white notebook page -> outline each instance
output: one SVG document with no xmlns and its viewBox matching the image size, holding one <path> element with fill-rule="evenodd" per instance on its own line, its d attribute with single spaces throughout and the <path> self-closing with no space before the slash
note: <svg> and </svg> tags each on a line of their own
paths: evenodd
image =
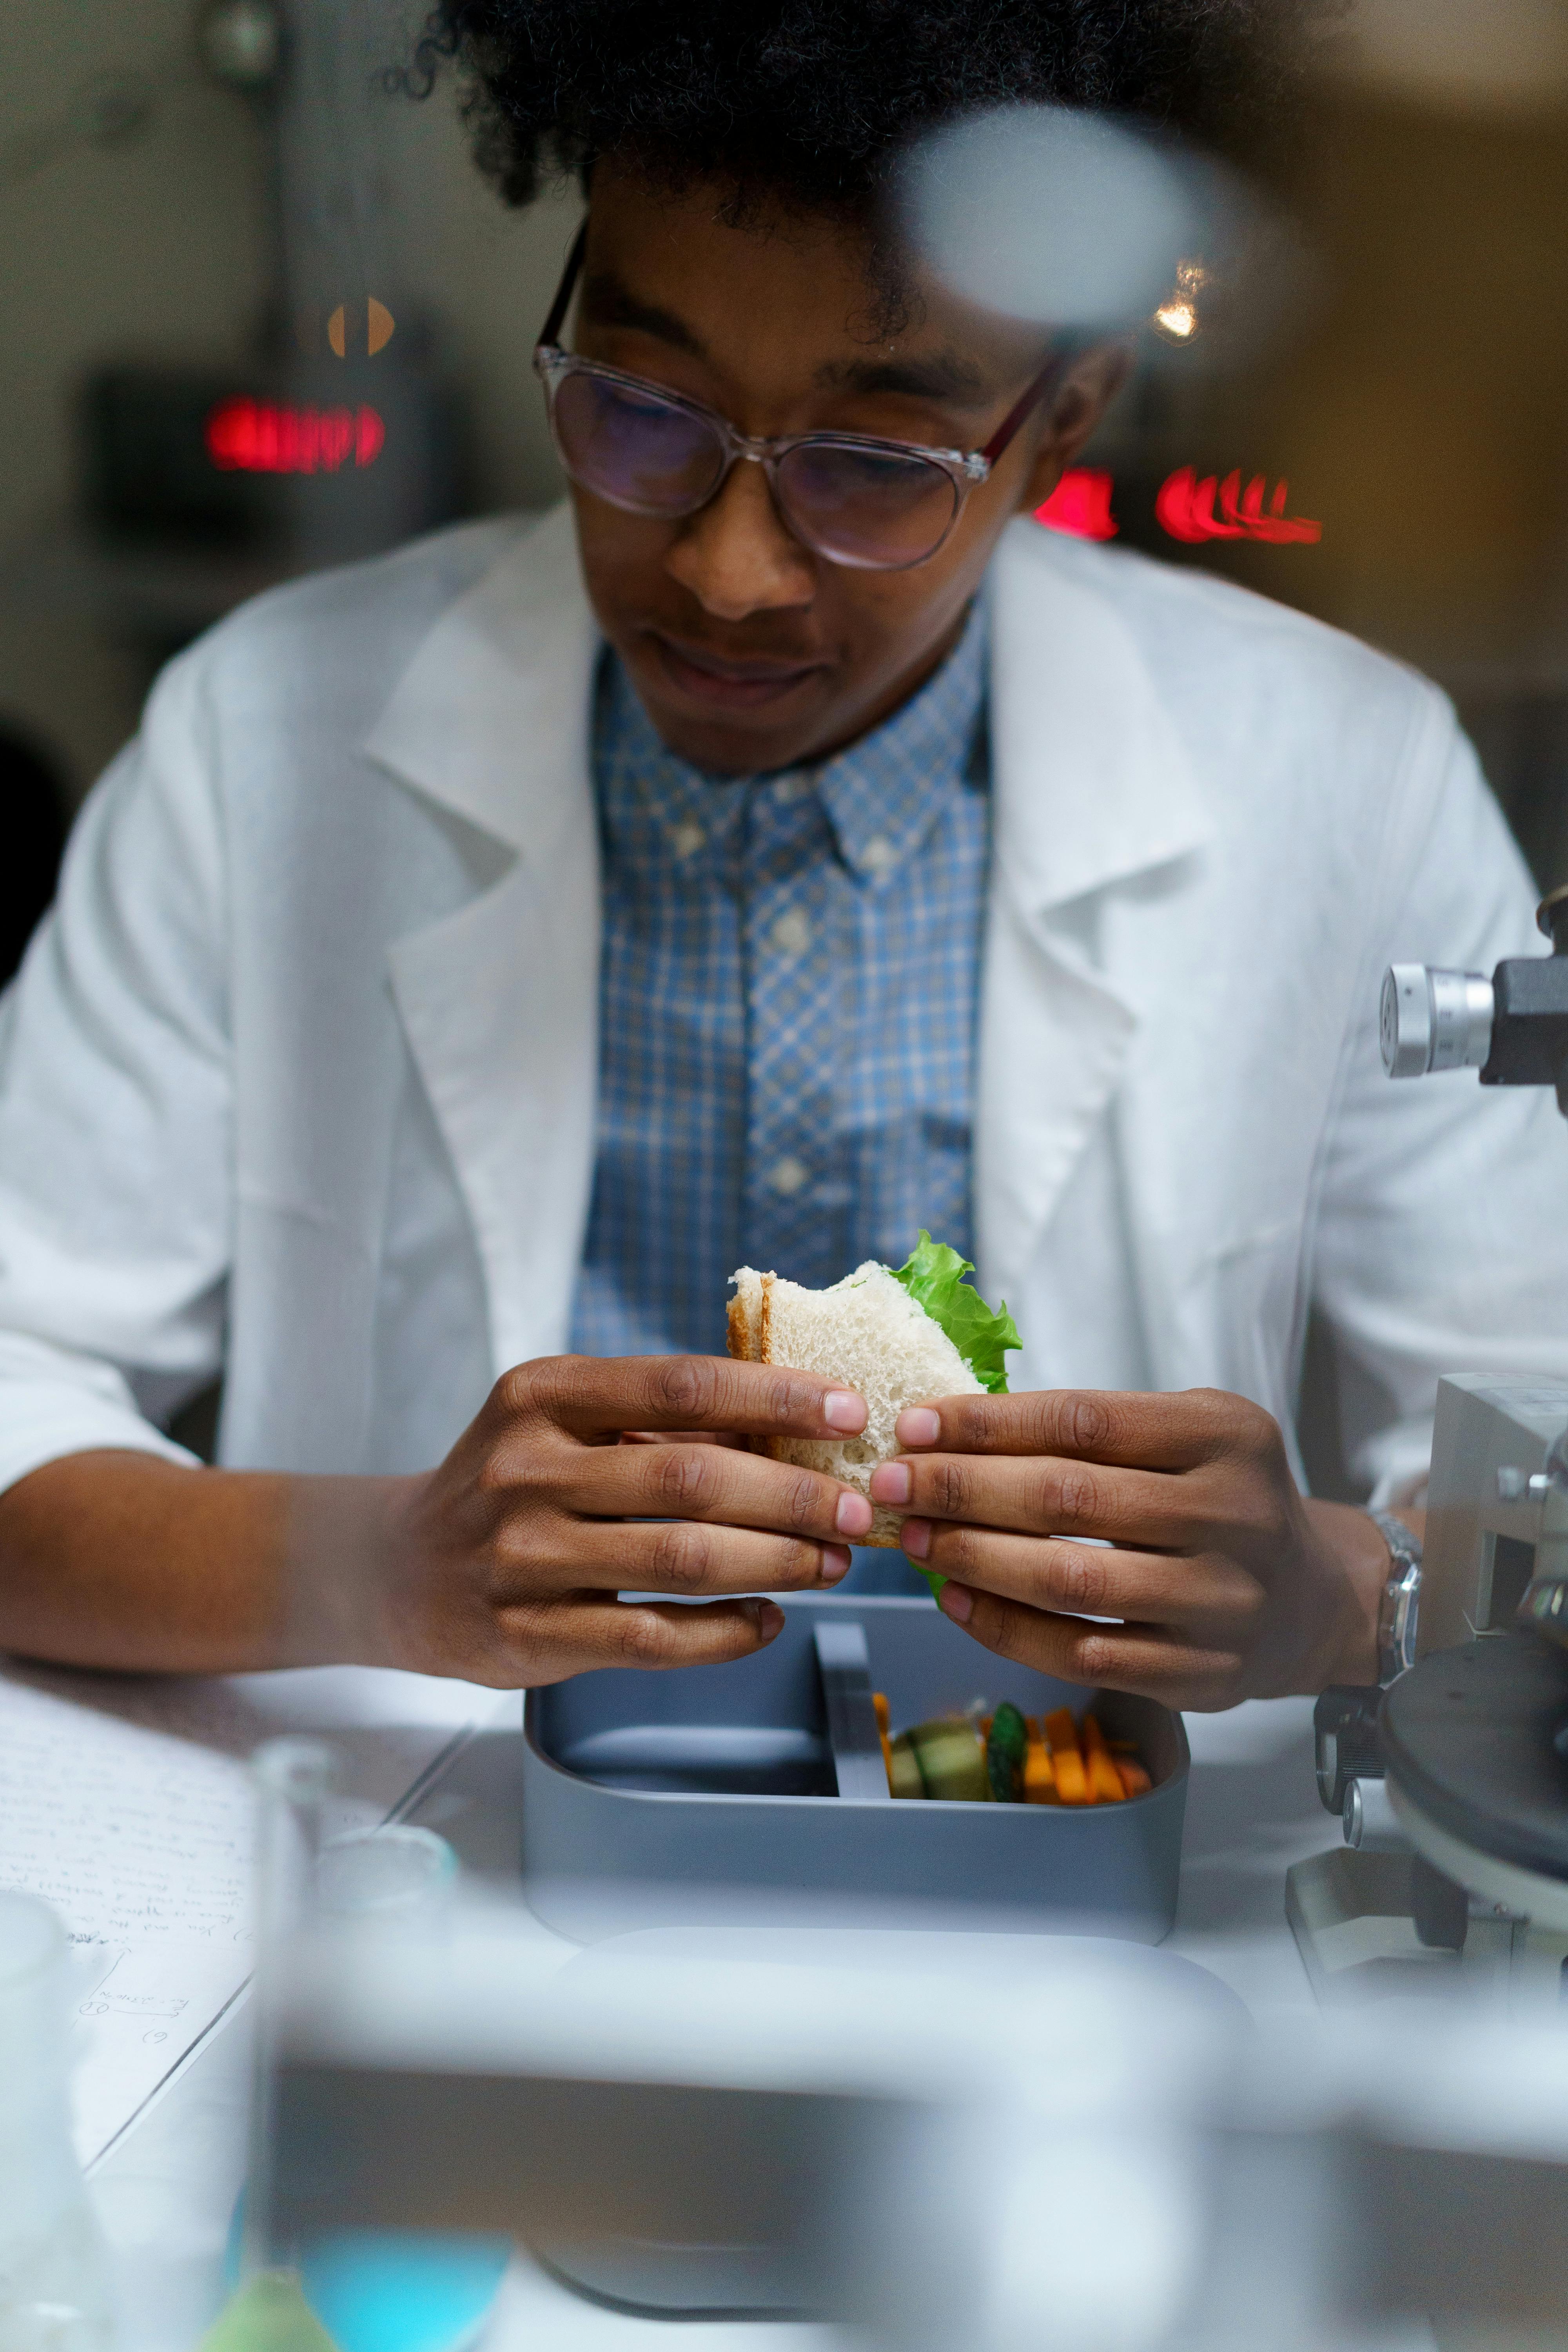
<svg viewBox="0 0 1568 2352">
<path fill-rule="evenodd" d="M 243 1993 L 252 1964 L 252 1790 L 246 1759 L 262 1740 L 289 1730 L 319 1733 L 331 1739 L 344 1763 L 334 1826 L 368 1825 L 405 1811 L 451 1760 L 470 1733 L 509 1704 L 505 1694 L 407 1675 L 342 1669 L 206 1680 L 97 1675 L 7 1664 L 0 1664 L 0 1886 L 38 1895 L 58 1911 L 72 1942 L 76 1967 L 73 2101 L 78 2151 L 84 2164 L 96 2163 L 188 2059 L 199 2042 Z"/>
</svg>

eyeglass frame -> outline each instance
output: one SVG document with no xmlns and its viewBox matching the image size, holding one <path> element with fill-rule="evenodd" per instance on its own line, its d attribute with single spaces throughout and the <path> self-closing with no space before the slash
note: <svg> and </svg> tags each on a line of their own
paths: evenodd
<svg viewBox="0 0 1568 2352">
<path fill-rule="evenodd" d="M 776 469 L 784 457 L 801 446 L 825 445 L 878 451 L 924 461 L 946 475 L 955 490 L 952 514 L 936 542 L 921 555 L 902 563 L 876 564 L 832 555 L 816 547 L 811 551 L 847 568 L 895 571 L 916 568 L 934 557 L 955 528 L 971 489 L 986 479 L 1029 415 L 1057 388 L 1070 353 L 1056 348 L 983 448 L 967 452 L 853 433 L 821 430 L 784 436 L 754 436 L 742 434 L 722 413 L 653 381 L 564 350 L 556 341 L 584 263 L 589 223 L 585 217 L 574 237 L 561 279 L 532 355 L 532 365 L 544 389 L 552 438 L 564 466 L 566 461 L 554 431 L 554 404 L 558 386 L 572 373 L 584 373 L 653 395 L 715 429 L 723 457 L 722 467 L 711 488 L 691 505 L 676 509 L 637 508 L 605 498 L 624 509 L 678 520 L 700 511 L 717 498 L 741 458 L 762 465 L 777 510 L 788 528 L 789 519 L 776 488 Z"/>
</svg>

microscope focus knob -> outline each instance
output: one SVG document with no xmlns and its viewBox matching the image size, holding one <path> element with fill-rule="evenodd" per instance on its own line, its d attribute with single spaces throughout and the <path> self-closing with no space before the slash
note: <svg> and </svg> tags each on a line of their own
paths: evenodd
<svg viewBox="0 0 1568 2352">
<path fill-rule="evenodd" d="M 1390 1077 L 1405 1077 L 1464 1067 L 1479 1068 L 1489 1059 L 1495 1003 L 1493 982 L 1483 974 L 1443 970 L 1415 964 L 1394 964 L 1384 975 L 1380 1012 L 1380 1043 L 1384 1066 Z"/>
</svg>

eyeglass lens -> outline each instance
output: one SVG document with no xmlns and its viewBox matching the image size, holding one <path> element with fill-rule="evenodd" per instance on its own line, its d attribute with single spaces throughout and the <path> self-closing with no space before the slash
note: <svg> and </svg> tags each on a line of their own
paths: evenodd
<svg viewBox="0 0 1568 2352">
<path fill-rule="evenodd" d="M 782 457 L 773 474 L 776 496 L 787 523 L 802 540 L 833 561 L 866 568 L 900 568 L 918 562 L 939 544 L 952 521 L 959 492 L 946 471 L 918 457 L 825 440 L 795 446 Z M 652 394 L 582 369 L 565 375 L 557 385 L 552 416 L 558 450 L 569 475 L 595 494 L 634 512 L 673 517 L 692 512 L 711 497 L 722 475 L 726 451 L 718 431 L 695 414 Z"/>
<path fill-rule="evenodd" d="M 940 543 L 953 519 L 958 495 L 956 485 L 942 469 L 919 457 L 827 442 L 798 446 L 784 455 L 776 469 L 776 495 L 786 518 L 804 538 L 834 561 L 868 568 L 901 568 L 920 561 Z"/>
<path fill-rule="evenodd" d="M 713 429 L 686 409 L 586 371 L 565 374 L 556 390 L 552 420 L 562 461 L 574 479 L 611 502 L 644 514 L 677 514 L 692 510 L 716 488 L 724 463 L 724 447 Z"/>
</svg>

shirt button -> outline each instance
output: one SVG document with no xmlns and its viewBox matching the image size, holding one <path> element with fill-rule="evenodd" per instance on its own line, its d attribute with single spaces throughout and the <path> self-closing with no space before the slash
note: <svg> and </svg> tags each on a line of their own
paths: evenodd
<svg viewBox="0 0 1568 2352">
<path fill-rule="evenodd" d="M 669 838 L 672 850 L 678 859 L 684 860 L 691 856 L 704 845 L 706 837 L 704 830 L 700 824 L 689 819 L 679 822 L 670 829 Z"/>
<path fill-rule="evenodd" d="M 780 954 L 795 957 L 804 954 L 811 944 L 812 929 L 807 917 L 799 908 L 789 908 L 780 915 L 772 927 L 771 937 L 773 946 Z"/>
<path fill-rule="evenodd" d="M 879 875 L 887 871 L 896 860 L 897 853 L 892 845 L 886 837 L 877 836 L 866 844 L 861 855 L 861 862 L 871 873 Z"/>
<path fill-rule="evenodd" d="M 799 1160 L 790 1155 L 785 1155 L 776 1161 L 768 1171 L 767 1181 L 772 1190 L 782 1196 L 790 1197 L 799 1192 L 808 1180 L 809 1171 Z"/>
</svg>

